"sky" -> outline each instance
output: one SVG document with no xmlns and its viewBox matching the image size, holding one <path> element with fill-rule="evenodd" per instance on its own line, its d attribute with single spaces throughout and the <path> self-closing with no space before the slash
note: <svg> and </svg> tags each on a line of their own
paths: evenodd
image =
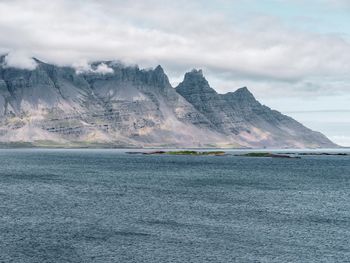
<svg viewBox="0 0 350 263">
<path fill-rule="evenodd" d="M 154 67 L 161 64 L 174 87 L 182 81 L 184 73 L 194 68 L 200 68 L 213 88 L 223 93 L 245 86 L 254 94 L 259 101 L 296 119 L 310 128 L 323 132 L 332 140 L 343 146 L 350 146 L 350 1 L 346 0 L 180 0 L 173 1 L 165 0 L 74 0 L 0 0 L 0 54 L 8 54 L 7 63 L 12 66 L 29 69 L 36 67 L 32 57 L 51 63 L 79 67 L 95 60 L 118 60 L 125 63 L 136 64 L 144 68 Z"/>
</svg>

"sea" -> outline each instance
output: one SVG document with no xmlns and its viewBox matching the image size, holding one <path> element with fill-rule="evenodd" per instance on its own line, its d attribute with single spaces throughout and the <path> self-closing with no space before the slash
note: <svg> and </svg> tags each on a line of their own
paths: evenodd
<svg viewBox="0 0 350 263">
<path fill-rule="evenodd" d="M 4 149 L 0 151 L 0 262 L 102 262 L 160 262 L 270 262 L 350 262 L 350 156 L 316 155 L 304 155 L 299 159 L 246 157 L 234 155 L 245 151 L 227 150 L 232 155 L 220 156 L 188 156 L 127 154 L 131 150 L 111 149 Z M 350 152 L 350 150 L 333 150 L 333 152 Z"/>
</svg>

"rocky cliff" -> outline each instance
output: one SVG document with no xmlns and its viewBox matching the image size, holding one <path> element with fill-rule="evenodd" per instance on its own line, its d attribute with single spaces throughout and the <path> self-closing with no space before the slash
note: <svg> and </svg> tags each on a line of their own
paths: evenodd
<svg viewBox="0 0 350 263">
<path fill-rule="evenodd" d="M 183 82 L 179 84 L 176 90 L 214 125 L 216 131 L 224 134 L 241 145 L 252 147 L 294 147 L 299 148 L 312 147 L 334 147 L 335 145 L 321 133 L 313 131 L 307 128 L 293 119 L 259 103 L 245 86 L 235 91 L 224 94 L 219 94 L 213 89 L 209 85 L 207 81 L 204 77 L 202 71 L 194 70 L 186 74 Z"/>
<path fill-rule="evenodd" d="M 218 94 L 208 84 L 200 70 L 187 73 L 183 82 L 175 90 L 170 84 L 168 78 L 160 66 L 150 70 L 140 69 L 136 66 L 126 66 L 112 61 L 96 62 L 92 64 L 90 69 L 81 71 L 68 67 L 60 67 L 35 60 L 37 65 L 33 71 L 7 67 L 4 57 L 0 57 L 0 142 L 4 144 L 15 143 L 27 143 L 40 146 L 77 146 L 152 147 L 239 147 L 243 146 L 256 147 L 329 147 L 334 146 L 327 138 L 316 132 L 311 131 L 292 119 L 268 108 L 257 102 L 251 93 L 245 88 L 224 95 Z"/>
</svg>

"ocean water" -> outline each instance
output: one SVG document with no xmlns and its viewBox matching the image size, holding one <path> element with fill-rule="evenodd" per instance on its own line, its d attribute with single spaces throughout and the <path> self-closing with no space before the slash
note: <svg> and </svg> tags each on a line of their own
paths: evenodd
<svg viewBox="0 0 350 263">
<path fill-rule="evenodd" d="M 304 156 L 300 159 L 254 158 L 227 156 L 159 156 L 129 155 L 120 150 L 0 150 L 0 262 L 209 262 L 350 262 L 350 156 Z"/>
</svg>

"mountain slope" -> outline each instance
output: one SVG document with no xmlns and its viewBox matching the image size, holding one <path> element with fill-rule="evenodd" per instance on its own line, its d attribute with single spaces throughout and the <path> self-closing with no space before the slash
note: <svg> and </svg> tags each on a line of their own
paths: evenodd
<svg viewBox="0 0 350 263">
<path fill-rule="evenodd" d="M 321 133 L 315 132 L 307 128 L 293 119 L 267 107 L 259 103 L 249 91 L 246 87 L 242 88 L 234 92 L 230 92 L 226 94 L 219 94 L 209 86 L 201 71 L 194 70 L 185 75 L 184 81 L 177 86 L 176 91 L 180 94 L 200 112 L 210 120 L 217 130 L 223 133 L 240 144 L 245 146 L 256 147 L 295 147 L 299 148 L 310 147 L 334 147 L 335 145 Z"/>
<path fill-rule="evenodd" d="M 119 147 L 239 147 L 243 146 L 254 147 L 302 147 L 306 146 L 317 147 L 330 147 L 334 145 L 322 135 L 311 131 L 290 118 L 261 105 L 246 88 L 223 95 L 217 94 L 209 85 L 200 71 L 193 71 L 186 74 L 184 81 L 175 90 L 170 84 L 168 78 L 160 66 L 150 70 L 140 69 L 136 66 L 127 66 L 111 61 L 99 61 L 91 64 L 91 69 L 78 71 L 70 67 L 60 67 L 35 60 L 37 66 L 33 71 L 7 67 L 4 57 L 0 57 L 0 143 L 9 143 L 28 142 L 34 145 L 63 145 L 68 147 L 97 145 Z"/>
</svg>

